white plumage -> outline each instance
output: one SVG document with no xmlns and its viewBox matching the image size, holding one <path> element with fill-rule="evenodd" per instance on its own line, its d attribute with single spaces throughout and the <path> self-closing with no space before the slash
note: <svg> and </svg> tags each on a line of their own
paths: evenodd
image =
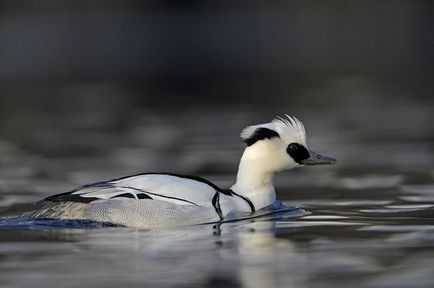
<svg viewBox="0 0 434 288">
<path fill-rule="evenodd" d="M 274 173 L 304 165 L 334 164 L 336 160 L 318 154 L 307 149 L 304 125 L 298 119 L 286 115 L 286 119 L 279 117 L 268 123 L 250 126 L 242 130 L 241 137 L 247 145 L 240 162 L 236 183 L 229 189 L 223 189 L 201 177 L 179 175 L 166 173 L 146 173 L 83 186 L 69 192 L 48 197 L 42 202 L 43 207 L 28 214 L 34 217 L 57 219 L 86 219 L 140 228 L 152 228 L 164 226 L 185 225 L 222 221 L 230 212 L 242 212 L 253 213 L 257 210 L 273 204 L 276 200 L 273 178 Z"/>
<path fill-rule="evenodd" d="M 296 117 L 292 117 L 285 114 L 285 117 L 278 116 L 273 120 L 269 123 L 254 125 L 244 128 L 240 135 L 243 140 L 250 138 L 258 128 L 267 128 L 272 130 L 278 132 L 281 139 L 287 140 L 291 140 L 306 144 L 306 135 L 304 125 Z"/>
<path fill-rule="evenodd" d="M 105 182 L 98 186 L 102 188 L 95 189 L 95 186 L 84 187 L 72 193 L 72 195 L 78 195 L 84 198 L 90 198 L 109 199 L 126 193 L 132 196 L 138 200 L 140 195 L 147 195 L 154 199 L 182 205 L 192 205 L 210 207 L 211 203 L 209 201 L 216 192 L 214 188 L 207 184 L 202 182 L 169 174 L 142 174 L 138 175 Z"/>
</svg>

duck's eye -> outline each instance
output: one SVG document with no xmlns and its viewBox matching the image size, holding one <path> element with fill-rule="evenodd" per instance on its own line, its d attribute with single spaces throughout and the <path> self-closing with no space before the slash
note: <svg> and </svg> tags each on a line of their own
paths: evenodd
<svg viewBox="0 0 434 288">
<path fill-rule="evenodd" d="M 299 149 L 299 145 L 295 143 L 292 143 L 288 145 L 287 151 L 288 153 L 290 152 L 288 151 L 295 152 Z"/>
<path fill-rule="evenodd" d="M 297 163 L 301 164 L 301 161 L 310 157 L 310 155 L 308 151 L 303 145 L 296 143 L 293 143 L 289 144 L 286 150 L 287 152 Z"/>
</svg>

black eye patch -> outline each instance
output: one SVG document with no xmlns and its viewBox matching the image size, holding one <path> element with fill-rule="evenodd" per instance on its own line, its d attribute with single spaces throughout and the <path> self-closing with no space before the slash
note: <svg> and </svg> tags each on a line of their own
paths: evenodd
<svg viewBox="0 0 434 288">
<path fill-rule="evenodd" d="M 280 137 L 278 133 L 277 132 L 270 129 L 261 127 L 261 128 L 256 129 L 252 135 L 248 138 L 243 140 L 247 144 L 247 146 L 250 146 L 257 142 L 257 141 L 265 139 L 270 139 L 274 137 Z"/>
<path fill-rule="evenodd" d="M 304 146 L 297 143 L 292 143 L 290 144 L 289 144 L 286 150 L 289 155 L 294 159 L 294 161 L 300 164 L 302 164 L 301 161 L 309 158 L 310 156 L 309 152 L 308 151 Z"/>
</svg>

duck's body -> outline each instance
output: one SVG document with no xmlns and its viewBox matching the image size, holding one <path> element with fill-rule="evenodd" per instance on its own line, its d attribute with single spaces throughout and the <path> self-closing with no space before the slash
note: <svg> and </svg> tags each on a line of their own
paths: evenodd
<svg viewBox="0 0 434 288">
<path fill-rule="evenodd" d="M 121 225 L 147 228 L 172 225 L 187 225 L 211 222 L 221 221 L 232 211 L 254 213 L 256 208 L 250 200 L 229 189 L 223 189 L 204 179 L 199 177 L 161 173 L 146 173 L 83 186 L 69 192 L 48 197 L 44 201 L 44 207 L 33 213 L 32 216 L 45 218 L 68 219 L 87 219 L 96 221 L 113 223 Z"/>
<path fill-rule="evenodd" d="M 333 164 L 336 160 L 318 155 L 306 149 L 304 126 L 296 119 L 287 116 L 287 119 L 278 118 L 269 123 L 247 127 L 242 132 L 241 136 L 248 146 L 245 150 L 240 162 L 236 183 L 230 189 L 223 189 L 212 183 L 200 177 L 161 173 L 146 173 L 83 186 L 69 192 L 48 197 L 43 202 L 43 207 L 31 213 L 33 217 L 61 219 L 86 219 L 103 222 L 107 222 L 131 227 L 146 228 L 179 225 L 191 225 L 195 224 L 222 221 L 232 212 L 241 212 L 252 213 L 272 204 L 277 200 L 273 180 L 273 173 L 302 165 Z"/>
</svg>

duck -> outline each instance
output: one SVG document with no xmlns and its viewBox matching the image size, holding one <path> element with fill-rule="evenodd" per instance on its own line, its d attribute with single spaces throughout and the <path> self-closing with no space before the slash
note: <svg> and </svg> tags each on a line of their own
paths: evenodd
<svg viewBox="0 0 434 288">
<path fill-rule="evenodd" d="M 275 173 L 303 166 L 336 164 L 336 159 L 322 155 L 309 149 L 306 140 L 305 126 L 297 118 L 286 115 L 275 117 L 271 122 L 249 126 L 242 130 L 240 135 L 246 146 L 239 163 L 235 184 L 228 188 L 222 188 L 202 177 L 169 173 L 143 173 L 85 185 L 68 192 L 47 197 L 39 202 L 41 207 L 27 214 L 32 217 L 65 220 L 88 220 L 128 227 L 144 229 L 162 227 L 192 225 L 207 223 L 218 223 L 224 221 L 231 213 L 238 212 L 254 215 L 257 211 L 276 203 L 276 191 L 273 180 Z"/>
</svg>

